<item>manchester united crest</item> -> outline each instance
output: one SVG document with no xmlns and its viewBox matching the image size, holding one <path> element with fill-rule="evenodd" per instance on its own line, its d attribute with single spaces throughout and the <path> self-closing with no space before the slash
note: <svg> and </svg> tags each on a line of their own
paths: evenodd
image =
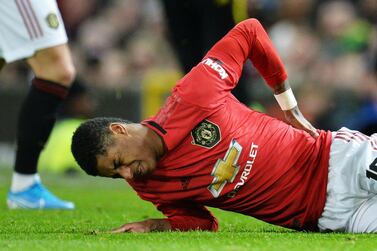
<svg viewBox="0 0 377 251">
<path fill-rule="evenodd" d="M 59 26 L 59 21 L 57 15 L 54 13 L 49 13 L 46 18 L 47 23 L 50 28 L 57 29 Z"/>
<path fill-rule="evenodd" d="M 213 147 L 220 141 L 221 137 L 219 126 L 212 122 L 207 120 L 204 120 L 198 124 L 191 132 L 191 134 L 193 139 L 192 144 L 201 146 L 207 148 L 211 148 Z"/>
</svg>

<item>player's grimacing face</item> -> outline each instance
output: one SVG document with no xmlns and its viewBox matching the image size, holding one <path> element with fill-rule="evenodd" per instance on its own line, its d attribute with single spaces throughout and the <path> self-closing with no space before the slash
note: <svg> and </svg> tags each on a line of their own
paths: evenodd
<svg viewBox="0 0 377 251">
<path fill-rule="evenodd" d="M 117 134 L 112 137 L 114 137 L 114 141 L 112 145 L 108 147 L 107 152 L 103 155 L 97 156 L 97 167 L 99 175 L 105 177 L 131 179 L 141 179 L 155 170 L 156 166 L 156 161 L 155 156 L 150 148 L 143 144 L 143 140 L 137 135 L 125 134 Z"/>
</svg>

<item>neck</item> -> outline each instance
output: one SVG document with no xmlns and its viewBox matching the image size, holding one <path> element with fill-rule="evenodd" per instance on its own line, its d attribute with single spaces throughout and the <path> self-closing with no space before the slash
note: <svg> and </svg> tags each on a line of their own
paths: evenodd
<svg viewBox="0 0 377 251">
<path fill-rule="evenodd" d="M 154 146 L 154 147 L 156 154 L 157 159 L 160 159 L 165 153 L 165 146 L 163 140 L 160 135 L 159 135 L 154 131 L 151 129 L 147 128 L 151 138 L 154 142 L 155 143 L 151 145 Z"/>
<path fill-rule="evenodd" d="M 165 147 L 163 141 L 163 140 L 156 132 L 149 128 L 143 125 L 141 125 L 141 131 L 142 129 L 145 133 L 145 138 L 146 144 L 147 144 L 152 148 L 156 155 L 156 159 L 158 160 L 159 159 L 164 155 L 165 151 Z"/>
</svg>

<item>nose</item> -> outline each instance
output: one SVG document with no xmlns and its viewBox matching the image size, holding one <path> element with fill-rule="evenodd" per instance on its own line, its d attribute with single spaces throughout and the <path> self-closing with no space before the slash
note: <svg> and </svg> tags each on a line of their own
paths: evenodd
<svg viewBox="0 0 377 251">
<path fill-rule="evenodd" d="M 132 179 L 133 177 L 131 170 L 132 169 L 128 166 L 122 166 L 117 169 L 118 170 L 118 174 L 124 178 L 125 179 Z"/>
</svg>

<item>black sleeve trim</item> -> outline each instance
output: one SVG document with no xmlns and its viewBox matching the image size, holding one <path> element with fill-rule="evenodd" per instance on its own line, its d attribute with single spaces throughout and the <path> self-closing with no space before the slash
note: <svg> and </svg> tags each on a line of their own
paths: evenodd
<svg viewBox="0 0 377 251">
<path fill-rule="evenodd" d="M 153 121 L 148 121 L 145 123 L 147 123 L 152 126 L 158 130 L 163 134 L 165 135 L 167 133 L 166 130 L 163 129 L 160 125 Z"/>
</svg>

